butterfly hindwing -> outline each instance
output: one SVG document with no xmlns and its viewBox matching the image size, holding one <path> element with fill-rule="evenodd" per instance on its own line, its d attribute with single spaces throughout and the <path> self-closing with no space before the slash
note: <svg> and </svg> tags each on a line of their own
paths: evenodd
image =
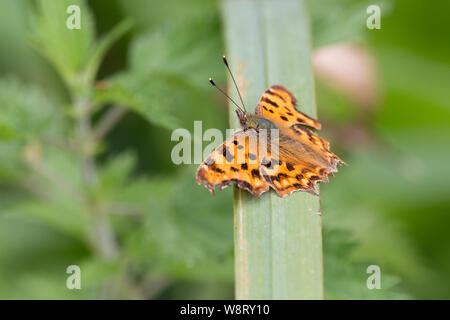
<svg viewBox="0 0 450 320">
<path fill-rule="evenodd" d="M 316 182 L 320 180 L 325 181 L 327 180 L 326 175 L 320 177 L 316 175 L 313 168 L 309 166 L 305 166 L 304 164 L 293 164 L 292 162 L 280 160 L 277 164 L 272 167 L 261 167 L 261 172 L 263 176 L 269 184 L 277 193 L 280 197 L 289 196 L 292 192 L 302 190 L 317 195 L 315 188 Z"/>
<path fill-rule="evenodd" d="M 260 168 L 261 174 L 266 181 L 277 193 L 281 197 L 287 196 L 293 192 L 301 190 L 317 195 L 316 190 L 316 182 L 328 182 L 328 175 L 336 172 L 336 163 L 341 160 L 332 153 L 329 155 L 322 151 L 322 143 L 328 143 L 324 140 L 315 140 L 320 138 L 314 135 L 311 139 L 307 132 L 300 135 L 296 133 L 289 133 L 289 129 L 284 128 L 279 129 L 278 152 L 278 157 L 269 153 L 267 158 L 262 159 Z"/>
<path fill-rule="evenodd" d="M 305 148 L 309 150 L 308 154 L 301 154 L 299 147 L 293 146 L 291 148 L 298 158 L 307 158 L 317 166 L 321 166 L 331 173 L 336 172 L 338 163 L 344 163 L 337 155 L 330 151 L 329 142 L 315 134 L 309 129 L 301 125 L 292 125 L 291 127 L 282 129 L 283 134 L 287 135 L 289 139 L 301 144 Z"/>
</svg>

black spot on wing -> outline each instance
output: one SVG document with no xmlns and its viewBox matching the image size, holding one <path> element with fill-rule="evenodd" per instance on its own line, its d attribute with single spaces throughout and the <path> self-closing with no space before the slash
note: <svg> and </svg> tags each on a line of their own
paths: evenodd
<svg viewBox="0 0 450 320">
<path fill-rule="evenodd" d="M 223 174 L 225 172 L 219 168 L 218 168 L 214 165 L 210 167 L 212 168 L 211 169 L 216 172 Z"/>
<path fill-rule="evenodd" d="M 265 157 L 261 162 L 262 165 L 269 169 L 273 169 L 276 165 L 280 165 L 281 163 L 281 161 L 271 158 L 273 159 L 267 160 Z"/>
<path fill-rule="evenodd" d="M 256 178 L 260 178 L 260 174 L 258 169 L 254 169 L 251 171 L 252 177 Z"/>
<path fill-rule="evenodd" d="M 293 171 L 294 169 L 294 167 L 291 163 L 287 162 L 286 161 L 286 166 L 289 171 Z"/>
<path fill-rule="evenodd" d="M 266 168 L 273 169 L 272 162 L 270 160 L 264 159 L 263 160 L 261 163 L 262 165 L 266 167 Z"/>
<path fill-rule="evenodd" d="M 223 155 L 226 159 L 227 162 L 233 162 L 231 161 L 235 158 L 234 157 L 229 151 L 228 147 L 224 147 L 226 148 L 223 148 Z"/>
<path fill-rule="evenodd" d="M 264 92 L 270 95 L 276 96 L 282 100 L 282 101 L 286 102 L 284 98 L 278 93 L 277 92 L 272 90 L 270 88 L 268 89 Z"/>
<path fill-rule="evenodd" d="M 287 178 L 288 176 L 289 175 L 282 173 L 280 173 L 277 175 L 278 179 Z"/>
<path fill-rule="evenodd" d="M 246 189 L 250 191 L 251 193 L 253 190 L 253 186 L 249 183 L 245 181 L 238 179 L 231 179 L 231 181 L 237 184 L 239 188 Z"/>
<path fill-rule="evenodd" d="M 277 108 L 279 107 L 277 103 L 267 98 L 264 98 L 263 101 Z"/>
</svg>

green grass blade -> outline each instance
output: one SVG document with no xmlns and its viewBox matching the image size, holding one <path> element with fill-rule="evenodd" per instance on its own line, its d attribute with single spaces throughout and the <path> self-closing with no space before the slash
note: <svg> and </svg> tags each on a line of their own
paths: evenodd
<svg viewBox="0 0 450 320">
<path fill-rule="evenodd" d="M 323 299 L 323 279 L 321 225 L 319 198 L 303 192 L 295 193 L 283 200 L 272 192 L 265 193 L 257 200 L 245 191 L 235 189 L 235 264 L 236 299 Z M 222 12 L 224 17 L 227 55 L 243 90 L 244 100 L 249 110 L 254 108 L 260 96 L 267 86 L 277 84 L 285 85 L 297 98 L 303 112 L 316 117 L 314 89 L 310 52 L 311 46 L 309 19 L 303 0 L 249 0 L 245 1 L 229 0 L 222 2 Z M 232 111 L 232 126 L 239 127 Z M 233 93 L 233 99 L 238 97 Z"/>
</svg>

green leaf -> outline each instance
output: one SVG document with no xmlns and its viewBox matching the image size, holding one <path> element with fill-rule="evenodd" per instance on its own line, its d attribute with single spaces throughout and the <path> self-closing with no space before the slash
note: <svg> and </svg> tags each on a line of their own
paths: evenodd
<svg viewBox="0 0 450 320">
<path fill-rule="evenodd" d="M 442 237 L 445 233 L 444 226 L 448 225 L 448 183 L 450 172 L 448 167 L 442 165 L 442 161 L 450 156 L 449 150 L 442 147 L 450 137 L 449 130 L 425 130 L 418 128 L 390 130 L 381 135 L 384 147 L 353 152 L 351 157 L 346 156 L 346 161 L 351 164 L 351 170 L 343 170 L 333 181 L 322 188 L 322 194 L 326 195 L 322 203 L 325 215 L 324 224 L 325 228 L 344 228 L 351 231 L 354 239 L 359 243 L 351 255 L 359 259 L 373 261 L 381 267 L 382 271 L 387 270 L 398 278 L 402 287 L 408 288 L 408 293 L 415 298 L 445 296 L 446 280 L 446 271 L 428 267 L 431 263 L 423 257 L 436 255 L 436 261 L 447 260 L 449 256 L 444 249 L 446 244 Z M 441 279 L 442 283 L 437 284 L 435 279 Z M 422 241 L 428 245 L 416 245 Z M 364 201 L 355 201 L 355 199 L 364 199 Z"/>
<path fill-rule="evenodd" d="M 217 0 L 192 0 L 188 1 L 182 0 L 177 0 L 153 2 L 146 0 L 136 0 L 132 1 L 124 0 L 117 0 L 126 15 L 131 16 L 135 19 L 140 30 L 148 30 L 162 25 L 170 21 L 183 21 L 187 20 L 187 17 L 200 16 L 206 16 L 212 12 L 210 11 L 217 11 Z"/>
<path fill-rule="evenodd" d="M 208 77 L 212 76 L 223 75 L 222 65 L 220 64 L 220 60 L 223 53 L 221 39 L 217 36 L 220 30 L 219 17 L 215 14 L 208 14 L 188 18 L 173 22 L 151 31 L 138 38 L 132 42 L 130 52 L 130 65 L 133 73 L 148 72 L 162 74 L 175 74 L 199 86 L 206 87 Z"/>
<path fill-rule="evenodd" d="M 81 204 L 66 198 L 61 201 L 56 200 L 45 202 L 37 200 L 28 200 L 9 207 L 6 211 L 6 213 L 25 218 L 29 221 L 33 221 L 40 224 L 45 225 L 66 234 L 82 239 L 85 235 L 87 225 L 87 221 L 83 217 L 83 208 L 80 208 Z"/>
<path fill-rule="evenodd" d="M 100 183 L 103 187 L 108 189 L 115 186 L 122 186 L 126 182 L 135 166 L 136 162 L 136 158 L 133 154 L 124 152 L 118 155 L 111 159 L 99 168 L 99 176 L 101 183 Z"/>
<path fill-rule="evenodd" d="M 87 66 L 87 79 L 91 80 L 95 78 L 97 72 L 101 62 L 104 57 L 106 53 L 115 42 L 127 32 L 130 30 L 133 25 L 131 19 L 126 19 L 116 26 L 108 33 L 101 39 L 96 43 Z"/>
<path fill-rule="evenodd" d="M 221 49 L 221 41 L 217 35 L 219 31 L 219 23 L 217 15 L 209 13 L 205 16 L 197 15 L 188 17 L 180 21 L 171 21 L 163 26 L 150 31 L 132 42 L 129 57 L 130 70 L 108 80 L 106 89 L 98 89 L 95 94 L 95 102 L 97 106 L 106 103 L 117 103 L 138 113 L 154 124 L 171 129 L 180 127 L 186 117 L 185 106 L 193 104 L 198 105 L 205 101 L 205 87 L 210 92 L 207 80 L 214 68 L 221 68 L 216 74 L 220 80 L 224 73 L 221 65 L 217 63 L 223 53 Z M 195 33 L 195 37 L 189 37 Z"/>
<path fill-rule="evenodd" d="M 319 213 L 319 199 L 307 193 L 299 192 L 282 199 L 271 191 L 264 194 L 259 198 L 255 198 L 245 191 L 235 189 L 235 268 L 236 299 L 323 299 L 321 220 Z M 316 113 L 313 76 L 311 67 L 309 17 L 304 5 L 304 1 L 231 1 L 223 1 L 223 12 L 225 19 L 225 32 L 229 59 L 236 65 L 246 66 L 236 71 L 241 79 L 241 83 L 249 83 L 244 99 L 247 105 L 255 105 L 263 91 L 270 85 L 278 84 L 284 85 L 296 96 L 302 99 L 302 111 L 314 117 Z M 237 118 L 232 118 L 233 127 L 238 127 Z"/>
<path fill-rule="evenodd" d="M 66 269 L 69 265 L 82 263 L 86 258 L 88 251 L 85 245 L 77 239 L 63 234 L 45 226 L 23 218 L 3 213 L 0 217 L 0 274 L 10 276 L 0 276 L 0 296 L 5 299 L 37 299 L 55 298 L 63 299 L 76 298 L 75 290 L 67 290 L 65 285 L 67 277 Z M 95 296 L 81 290 L 77 292 L 87 298 L 94 298 Z"/>
<path fill-rule="evenodd" d="M 116 209 L 118 208 L 114 208 L 115 198 L 116 194 L 121 192 L 122 188 L 126 185 L 136 164 L 136 158 L 133 154 L 124 152 L 107 161 L 103 166 L 99 166 L 98 171 L 98 181 L 92 191 L 98 205 L 104 206 L 107 212 L 112 208 Z M 120 208 L 119 210 L 114 210 L 120 212 Z"/>
<path fill-rule="evenodd" d="M 70 154 L 62 152 L 58 149 L 49 147 L 43 147 L 40 155 L 36 157 L 31 165 L 33 170 L 27 168 L 23 170 L 23 178 L 27 183 L 27 187 L 31 194 L 25 199 L 10 204 L 4 211 L 8 214 L 37 223 L 56 230 L 64 234 L 68 234 L 81 240 L 86 239 L 87 230 L 89 222 L 86 214 L 87 208 L 83 200 L 84 196 L 81 186 L 82 185 L 80 168 L 76 158 Z"/>
<path fill-rule="evenodd" d="M 127 235 L 125 243 L 126 250 L 132 259 L 137 260 L 170 277 L 186 279 L 200 279 L 202 275 L 198 268 L 206 269 L 209 265 L 209 277 L 213 277 L 214 269 L 224 279 L 229 281 L 232 277 L 232 271 L 230 257 L 232 246 L 232 237 L 229 231 L 232 227 L 231 205 L 229 201 L 229 193 L 224 193 L 213 198 L 207 191 L 196 184 L 193 170 L 186 170 L 173 178 L 145 179 L 136 179 L 117 193 L 115 200 L 141 213 L 144 217 L 143 221 L 132 231 Z"/>
<path fill-rule="evenodd" d="M 68 83 L 73 83 L 76 79 L 76 74 L 81 70 L 85 68 L 92 51 L 95 35 L 95 29 L 93 17 L 89 9 L 84 0 L 64 0 L 53 2 L 54 1 L 38 0 L 36 13 L 33 19 L 32 32 L 31 39 L 35 47 L 49 60 Z M 67 28 L 66 22 L 70 15 L 66 12 L 67 8 L 72 5 L 76 5 L 80 7 L 81 18 L 80 29 L 72 29 Z"/>
<path fill-rule="evenodd" d="M 157 73 L 139 73 L 127 72 L 111 79 L 108 83 L 106 89 L 96 91 L 94 101 L 97 104 L 112 103 L 118 104 L 139 114 L 154 124 L 170 129 L 180 127 L 180 119 L 177 117 L 178 109 L 183 107 L 186 103 L 192 103 L 203 98 L 202 93 L 196 88 L 191 85 L 184 79 L 176 75 L 163 74 Z"/>
<path fill-rule="evenodd" d="M 4 78 L 0 80 L 0 141 L 3 140 L 9 141 L 14 140 L 24 141 L 34 139 L 44 133 L 51 134 L 59 131 L 61 125 L 62 119 L 59 118 L 54 105 L 40 90 L 30 85 L 25 85 L 12 78 Z"/>
<path fill-rule="evenodd" d="M 409 298 L 398 286 L 400 279 L 391 275 L 381 267 L 381 289 L 368 289 L 366 283 L 367 279 L 371 274 L 366 273 L 367 267 L 371 265 L 378 265 L 377 261 L 369 261 L 355 260 L 352 256 L 358 244 L 350 239 L 351 233 L 338 229 L 330 230 L 324 227 L 324 267 L 325 289 L 325 297 L 328 299 L 367 299 L 371 300 L 378 299 L 405 299 Z"/>
</svg>

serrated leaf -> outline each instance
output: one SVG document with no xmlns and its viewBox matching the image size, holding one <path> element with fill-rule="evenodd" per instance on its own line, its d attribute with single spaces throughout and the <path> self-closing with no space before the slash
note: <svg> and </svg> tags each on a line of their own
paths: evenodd
<svg viewBox="0 0 450 320">
<path fill-rule="evenodd" d="M 119 104 L 124 107 L 132 110 L 143 116 L 149 121 L 165 128 L 172 129 L 180 127 L 180 120 L 177 116 L 177 108 L 183 108 L 186 103 L 194 103 L 202 97 L 200 92 L 185 80 L 176 75 L 153 73 L 136 73 L 130 72 L 119 75 L 110 80 L 105 90 L 96 90 L 94 102 L 98 104 L 111 103 Z"/>
<path fill-rule="evenodd" d="M 83 69 L 86 65 L 91 52 L 95 35 L 95 29 L 93 17 L 89 9 L 84 0 L 71 0 L 51 1 L 41 0 L 37 2 L 37 11 L 33 18 L 32 33 L 31 39 L 36 48 L 53 64 L 66 81 L 73 82 L 77 72 Z M 67 10 L 70 5 L 77 5 L 80 9 L 80 29 L 68 29 L 66 22 L 70 15 Z"/>
<path fill-rule="evenodd" d="M 0 140 L 19 140 L 23 141 L 35 138 L 43 133 L 51 133 L 57 131 L 58 126 L 61 126 L 61 120 L 55 112 L 56 107 L 53 104 L 40 90 L 30 85 L 25 85 L 12 78 L 2 78 L 0 82 Z"/>
<path fill-rule="evenodd" d="M 126 19 L 120 23 L 116 26 L 110 31 L 101 39 L 97 42 L 95 44 L 89 59 L 86 72 L 87 72 L 87 78 L 90 80 L 94 79 L 99 68 L 100 64 L 106 53 L 117 40 L 130 30 L 133 24 L 131 19 Z"/>
<path fill-rule="evenodd" d="M 229 213 L 231 209 L 230 204 L 225 193 L 213 198 L 204 190 L 196 185 L 192 170 L 188 170 L 173 178 L 147 179 L 133 181 L 117 194 L 116 201 L 134 208 L 143 215 L 144 219 L 138 228 L 128 235 L 125 244 L 126 250 L 133 258 L 141 261 L 146 264 L 150 264 L 160 272 L 168 274 L 173 277 L 188 279 L 197 278 L 196 267 L 204 264 L 213 265 L 225 260 L 232 249 L 232 236 L 228 231 L 232 226 L 232 217 Z M 227 274 L 231 275 L 232 269 Z"/>
<path fill-rule="evenodd" d="M 138 38 L 132 42 L 130 52 L 130 65 L 133 72 L 146 72 L 168 74 L 177 74 L 197 85 L 205 84 L 209 76 L 223 76 L 223 72 L 220 60 L 223 53 L 221 38 L 216 36 L 220 30 L 219 18 L 217 14 L 209 14 L 207 15 L 191 17 L 170 23 L 149 32 Z"/>
<path fill-rule="evenodd" d="M 68 234 L 79 239 L 85 239 L 89 223 L 88 218 L 85 214 L 87 210 L 83 201 L 81 174 L 77 159 L 75 159 L 69 154 L 62 152 L 59 149 L 49 148 L 43 148 L 41 156 L 35 159 L 32 165 L 35 170 L 24 169 L 23 179 L 31 193 L 27 198 L 10 205 L 4 209 L 6 213 L 41 224 L 56 230 L 64 234 Z"/>
</svg>

